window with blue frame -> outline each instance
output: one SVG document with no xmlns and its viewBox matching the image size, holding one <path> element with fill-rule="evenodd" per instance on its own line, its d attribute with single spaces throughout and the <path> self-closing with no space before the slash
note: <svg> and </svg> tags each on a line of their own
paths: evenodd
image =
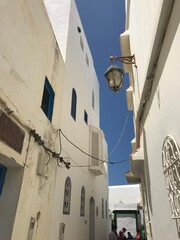
<svg viewBox="0 0 180 240">
<path fill-rule="evenodd" d="M 88 115 L 86 111 L 84 109 L 84 120 L 87 125 L 88 123 Z"/>
<path fill-rule="evenodd" d="M 50 121 L 52 120 L 52 116 L 54 103 L 54 95 L 55 95 L 53 90 L 46 76 L 45 79 L 44 87 L 42 100 L 41 107 L 43 111 L 47 117 Z"/>
<path fill-rule="evenodd" d="M 77 100 L 77 95 L 75 90 L 73 87 L 72 92 L 71 107 L 71 115 L 76 122 L 76 114 Z"/>
<path fill-rule="evenodd" d="M 4 166 L 0 164 L 0 195 L 1 195 L 3 188 L 3 186 L 4 184 L 7 171 L 7 168 Z"/>
</svg>

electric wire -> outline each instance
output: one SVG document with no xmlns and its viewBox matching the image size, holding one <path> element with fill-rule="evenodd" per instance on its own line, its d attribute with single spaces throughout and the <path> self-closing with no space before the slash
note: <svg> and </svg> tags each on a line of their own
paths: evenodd
<svg viewBox="0 0 180 240">
<path fill-rule="evenodd" d="M 62 131 L 61 129 L 59 130 L 65 139 L 80 151 L 86 155 L 90 157 L 103 163 L 113 164 L 117 164 L 122 162 L 122 161 L 125 162 L 123 161 L 127 161 L 130 159 L 126 159 L 121 161 L 112 162 L 113 161 L 108 161 L 101 159 L 95 157 L 89 154 L 80 148 L 70 140 L 69 139 Z M 126 121 L 128 119 L 127 117 Z M 127 124 L 127 121 L 126 122 Z M 126 124 L 125 125 L 126 127 Z M 125 130 L 125 127 L 124 128 Z"/>
<path fill-rule="evenodd" d="M 116 149 L 118 146 L 121 140 L 125 130 L 129 117 L 129 113 L 128 111 L 126 118 L 124 125 L 124 126 L 120 135 L 116 144 L 112 150 L 108 155 L 107 158 L 104 159 L 107 160 L 112 154 Z"/>
<path fill-rule="evenodd" d="M 49 160 L 48 158 L 47 164 L 46 162 L 45 165 L 48 165 L 51 159 L 50 156 L 51 155 L 47 152 L 46 152 L 48 156 Z"/>
<path fill-rule="evenodd" d="M 66 152 L 62 147 L 62 151 L 69 156 L 69 159 L 75 164 L 77 165 L 75 166 L 71 164 L 71 166 L 76 167 L 80 167 L 83 173 L 86 174 L 88 173 L 86 172 L 85 172 L 83 168 L 84 168 L 84 164 L 81 168 L 81 165 L 80 165 L 73 160 L 73 159 L 68 152 Z"/>
<path fill-rule="evenodd" d="M 46 153 L 51 154 L 53 158 L 55 158 L 57 160 L 57 164 L 59 167 L 63 167 L 60 165 L 60 163 L 64 165 L 63 166 L 64 166 L 69 170 L 70 167 L 70 163 L 65 161 L 64 161 L 63 157 L 60 157 L 60 154 L 55 152 L 56 151 L 53 151 L 49 148 L 46 146 L 45 147 L 45 142 L 42 140 L 40 135 L 36 133 L 36 131 L 31 129 L 30 132 L 30 133 L 34 138 L 35 142 L 36 142 L 41 146 L 42 146 Z M 49 160 L 47 164 L 49 163 L 50 159 L 49 157 Z M 60 150 L 61 152 L 61 149 Z"/>
<path fill-rule="evenodd" d="M 49 157 L 48 162 L 44 165 L 48 165 L 51 159 L 50 154 L 57 160 L 57 165 L 62 168 L 66 167 L 68 170 L 70 166 L 73 167 L 81 167 L 79 168 L 91 167 L 91 165 L 81 165 L 77 164 L 67 152 L 62 148 L 61 135 L 71 144 L 80 151 L 84 154 L 100 162 L 97 166 L 98 166 L 104 163 L 111 164 L 119 164 L 129 160 L 130 159 L 126 159 L 114 162 L 112 161 L 107 161 L 107 160 L 109 157 L 115 150 L 119 144 L 124 133 L 128 120 L 129 116 L 129 112 L 128 112 L 124 125 L 123 129 L 120 135 L 116 144 L 110 153 L 104 160 L 93 156 L 83 150 L 75 144 L 65 135 L 61 129 L 57 131 L 59 131 L 59 146 L 60 148 L 59 153 L 57 153 L 45 146 L 44 142 L 41 138 L 36 132 L 35 130 L 30 130 L 31 134 L 34 138 L 36 142 L 43 147 L 45 151 L 48 155 Z M 63 150 L 69 157 L 70 158 L 60 157 L 60 156 L 62 152 Z M 74 162 L 77 165 L 71 165 L 70 160 Z M 64 159 L 69 159 L 66 161 L 64 161 Z"/>
<path fill-rule="evenodd" d="M 115 165 L 113 164 L 119 164 L 124 162 L 129 161 L 129 159 L 126 159 L 116 162 L 111 163 L 113 162 L 107 162 L 107 163 Z M 71 167 L 85 167 L 83 168 L 88 167 L 93 167 L 90 165 L 77 165 L 79 166 L 75 165 L 77 166 L 71 165 Z M 100 163 L 98 166 L 102 164 L 104 163 Z"/>
<path fill-rule="evenodd" d="M 106 162 L 106 161 L 99 158 L 93 156 L 86 152 L 80 148 L 70 140 L 69 139 L 62 131 L 60 128 L 59 132 L 60 131 L 64 138 L 76 148 L 83 153 L 88 156 L 93 158 L 94 159 L 102 162 Z"/>
<path fill-rule="evenodd" d="M 61 139 L 61 135 L 59 130 L 59 140 L 60 148 L 59 157 L 61 154 L 62 148 Z"/>
<path fill-rule="evenodd" d="M 112 161 L 107 161 L 107 160 L 111 154 L 115 151 L 119 144 L 121 140 L 123 135 L 126 128 L 129 117 L 129 113 L 128 111 L 126 118 L 122 131 L 118 139 L 116 144 L 110 153 L 104 160 L 93 156 L 83 150 L 75 144 L 63 133 L 62 129 L 59 130 L 60 135 L 62 134 L 65 139 L 76 148 L 83 153 L 88 156 L 96 160 L 102 162 L 98 165 L 105 163 L 112 164 L 117 164 L 121 163 L 125 161 L 127 161 L 130 159 L 127 159 L 119 161 L 114 162 Z M 75 167 L 74 165 L 73 167 Z M 87 165 L 86 167 L 88 167 Z"/>
</svg>

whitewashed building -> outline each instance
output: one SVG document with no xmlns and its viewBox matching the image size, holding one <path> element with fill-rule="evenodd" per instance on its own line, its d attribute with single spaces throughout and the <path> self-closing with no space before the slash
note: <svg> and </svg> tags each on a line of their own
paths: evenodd
<svg viewBox="0 0 180 240">
<path fill-rule="evenodd" d="M 74 1 L 58 1 L 62 5 L 60 15 L 62 34 L 62 45 L 60 44 L 53 25 L 50 21 L 43 1 L 37 1 L 21 0 L 10 2 L 3 0 L 0 4 L 0 61 L 1 65 L 0 74 L 0 215 L 0 239 L 5 240 L 25 239 L 30 240 L 63 240 L 76 239 L 103 240 L 108 238 L 108 201 L 107 168 L 103 160 L 107 157 L 107 147 L 104 135 L 99 126 L 99 85 L 93 65 L 93 62 Z"/>
<path fill-rule="evenodd" d="M 127 232 L 130 232 L 133 236 L 136 234 L 136 230 L 142 226 L 143 222 L 143 216 L 141 208 L 141 193 L 139 184 L 130 184 L 128 185 L 123 185 L 109 186 L 109 209 L 112 216 L 110 228 L 112 224 L 114 226 L 115 226 L 117 230 L 117 234 L 124 226 L 127 230 Z"/>
<path fill-rule="evenodd" d="M 121 49 L 123 57 L 135 54 L 137 68 L 131 65 L 124 64 L 125 71 L 129 73 L 130 82 L 130 86 L 127 90 L 127 98 L 128 108 L 134 111 L 135 138 L 132 142 L 131 169 L 127 176 L 128 182 L 141 182 L 142 188 L 146 230 L 148 239 L 158 240 L 165 239 L 174 239 L 178 240 L 180 236 L 180 170 L 180 154 L 179 150 L 180 142 L 179 120 L 180 122 L 179 99 L 180 80 L 179 82 L 180 69 L 179 67 L 180 49 L 179 45 L 180 39 L 180 0 L 174 0 L 133 1 L 126 0 L 126 31 L 121 36 Z"/>
<path fill-rule="evenodd" d="M 61 125 L 64 63 L 51 27 L 49 19 L 43 1 L 27 0 L 10 1 L 2 0 L 0 4 L 0 63 L 1 67 L 0 72 L 0 239 L 5 240 L 30 239 L 51 239 L 50 234 L 54 193 L 54 188 L 57 164 L 57 160 L 52 155 L 52 153 L 59 153 L 59 134 L 58 130 Z"/>
<path fill-rule="evenodd" d="M 55 189 L 56 195 L 54 201 L 54 207 L 52 234 L 52 239 L 60 239 L 68 240 L 72 238 L 75 240 L 84 239 L 94 240 L 96 239 L 101 240 L 108 239 L 108 185 L 107 166 L 102 160 L 107 158 L 107 145 L 102 131 L 99 125 L 99 85 L 93 63 L 93 61 L 80 18 L 74 1 L 50 0 L 44 0 L 57 41 L 62 53 L 65 64 L 64 92 L 63 97 L 61 133 L 61 156 L 71 162 L 69 171 L 63 168 L 58 169 Z M 92 155 L 100 160 L 94 159 L 86 154 Z"/>
</svg>

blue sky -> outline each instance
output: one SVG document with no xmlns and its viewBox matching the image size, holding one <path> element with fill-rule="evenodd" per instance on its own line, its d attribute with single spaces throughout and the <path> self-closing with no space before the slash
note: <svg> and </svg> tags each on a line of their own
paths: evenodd
<svg viewBox="0 0 180 240">
<path fill-rule="evenodd" d="M 128 75 L 125 74 L 123 90 L 122 88 L 119 93 L 112 92 L 109 88 L 104 77 L 104 73 L 110 65 L 109 56 L 120 56 L 120 40 L 119 42 L 120 33 L 123 33 L 125 29 L 125 0 L 93 0 L 89 1 L 85 0 L 76 0 L 76 4 L 79 12 L 84 29 L 94 61 L 94 64 L 100 85 L 100 125 L 105 134 L 106 140 L 108 144 L 108 149 L 109 153 L 113 150 L 117 143 L 118 139 L 122 136 L 118 146 L 110 156 L 108 161 L 118 162 L 122 160 L 129 159 L 129 155 L 131 152 L 131 141 L 134 137 L 132 114 L 128 109 L 127 111 L 125 90 L 128 88 L 129 84 Z M 129 160 L 120 164 L 109 164 L 109 186 L 115 185 L 128 184 L 124 173 L 130 170 L 130 165 Z M 125 130 L 123 131 L 125 122 L 126 122 L 128 112 L 129 112 L 129 116 Z M 116 64 L 121 67 L 122 65 L 120 62 Z"/>
</svg>

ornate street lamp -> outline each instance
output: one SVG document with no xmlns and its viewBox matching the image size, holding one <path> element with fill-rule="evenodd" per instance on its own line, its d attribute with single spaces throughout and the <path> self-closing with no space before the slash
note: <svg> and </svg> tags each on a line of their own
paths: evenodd
<svg viewBox="0 0 180 240">
<path fill-rule="evenodd" d="M 123 80 L 124 74 L 123 70 L 116 65 L 111 65 L 107 70 L 104 75 L 108 82 L 108 84 L 111 90 L 117 92 L 122 88 L 123 84 Z M 132 56 L 117 57 L 112 56 L 110 57 L 110 61 L 119 61 L 125 64 L 132 64 L 136 67 L 135 57 L 134 55 Z"/>
<path fill-rule="evenodd" d="M 123 83 L 123 79 L 124 75 L 123 70 L 119 68 L 119 67 L 115 65 L 111 65 L 107 70 L 104 75 L 105 77 L 108 81 L 109 88 L 113 91 L 118 92 L 121 87 L 122 87 Z"/>
</svg>

